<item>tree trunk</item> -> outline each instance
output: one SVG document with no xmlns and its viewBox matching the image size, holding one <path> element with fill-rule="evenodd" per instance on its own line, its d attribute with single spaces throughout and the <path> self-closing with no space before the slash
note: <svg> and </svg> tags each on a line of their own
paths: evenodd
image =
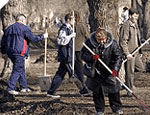
<svg viewBox="0 0 150 115">
<path fill-rule="evenodd" d="M 141 38 L 142 40 L 146 39 L 147 31 L 147 29 L 145 28 L 148 28 L 143 26 L 145 25 L 144 22 L 145 24 L 144 18 L 145 16 L 143 15 L 147 14 L 147 13 L 149 10 L 148 11 L 149 7 L 150 6 L 148 6 L 148 9 L 145 7 L 146 6 L 149 4 L 147 3 L 143 0 L 132 0 L 132 7 L 136 9 L 137 9 L 137 10 L 139 13 L 138 25 L 140 30 Z M 148 24 L 146 20 L 146 25 L 147 27 L 147 25 Z M 146 12 L 145 13 L 145 9 L 147 9 Z"/>
<path fill-rule="evenodd" d="M 99 26 L 102 27 L 106 28 L 107 30 L 111 32 L 116 40 L 118 40 L 118 36 L 117 34 L 118 34 L 116 30 L 118 30 L 119 25 L 118 22 L 118 0 L 87 0 L 89 7 L 90 14 L 89 18 L 89 22 L 91 27 L 91 32 L 95 31 Z"/>
<path fill-rule="evenodd" d="M 143 36 L 145 39 L 149 39 L 147 38 L 150 37 L 150 0 L 147 0 L 146 4 L 145 5 L 144 15 L 143 24 L 144 28 L 143 26 L 144 30 L 143 32 Z"/>
</svg>

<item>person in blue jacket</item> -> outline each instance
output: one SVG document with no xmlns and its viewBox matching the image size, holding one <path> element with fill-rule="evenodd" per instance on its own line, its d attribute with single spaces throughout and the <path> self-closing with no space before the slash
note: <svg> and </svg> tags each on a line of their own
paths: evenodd
<svg viewBox="0 0 150 115">
<path fill-rule="evenodd" d="M 30 90 L 31 89 L 27 88 L 27 83 L 25 71 L 25 59 L 29 54 L 29 41 L 34 42 L 38 42 L 43 40 L 43 39 L 48 37 L 48 33 L 44 33 L 43 35 L 34 35 L 31 30 L 30 30 L 28 26 L 26 26 L 26 22 L 27 20 L 25 15 L 23 14 L 18 14 L 16 17 L 16 22 L 13 24 L 7 27 L 7 28 L 4 32 L 4 34 L 2 38 L 1 45 L 1 52 L 3 57 L 4 57 L 8 56 L 12 62 L 13 64 L 13 69 L 10 77 L 8 81 L 8 89 L 7 87 L 8 93 L 15 95 L 17 95 L 20 93 L 15 90 L 16 86 L 16 83 L 19 82 L 21 90 L 21 92 L 29 92 Z"/>
<path fill-rule="evenodd" d="M 47 93 L 47 96 L 54 98 L 58 98 L 61 96 L 59 95 L 55 95 L 56 91 L 59 87 L 61 85 L 62 81 L 64 78 L 66 73 L 68 73 L 70 78 L 72 77 L 72 62 L 73 56 L 72 58 L 73 52 L 73 39 L 76 39 L 76 33 L 74 32 L 72 27 L 73 23 L 72 19 L 73 19 L 72 13 L 68 13 L 65 17 L 65 21 L 66 21 L 60 28 L 58 32 L 58 37 L 57 41 L 58 45 L 58 60 L 60 63 L 59 67 L 52 81 L 51 87 L 49 89 Z M 74 81 L 76 85 L 80 90 L 81 91 L 79 91 L 82 96 L 88 96 L 90 93 L 87 89 L 82 79 L 81 75 L 76 71 L 78 67 L 76 61 L 76 54 L 75 57 L 75 73 L 74 77 L 75 79 Z"/>
</svg>

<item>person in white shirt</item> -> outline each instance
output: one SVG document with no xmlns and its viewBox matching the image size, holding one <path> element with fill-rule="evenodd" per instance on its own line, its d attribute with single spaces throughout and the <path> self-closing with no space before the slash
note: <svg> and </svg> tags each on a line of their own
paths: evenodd
<svg viewBox="0 0 150 115">
<path fill-rule="evenodd" d="M 121 15 L 121 19 L 122 23 L 126 22 L 129 18 L 129 11 L 127 7 L 124 7 L 122 12 Z"/>
</svg>

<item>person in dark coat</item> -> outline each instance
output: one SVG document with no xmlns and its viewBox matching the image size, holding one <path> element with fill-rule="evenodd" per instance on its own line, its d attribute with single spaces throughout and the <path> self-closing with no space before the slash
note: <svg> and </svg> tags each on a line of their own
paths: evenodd
<svg viewBox="0 0 150 115">
<path fill-rule="evenodd" d="M 75 63 L 75 71 L 77 74 L 78 78 L 85 87 L 83 88 L 82 86 L 80 89 L 80 94 L 84 95 L 82 96 L 87 96 L 91 94 L 91 93 L 86 87 L 84 78 L 83 69 L 83 63 L 81 57 L 81 49 L 83 46 L 83 42 L 84 44 L 85 40 L 89 38 L 89 33 L 86 27 L 82 24 L 79 12 L 77 11 L 74 12 L 75 16 L 75 30 L 76 34 L 75 43 L 75 58 L 76 56 Z"/>
<path fill-rule="evenodd" d="M 43 39 L 48 37 L 48 33 L 46 33 L 42 35 L 34 35 L 31 31 L 27 25 L 26 27 L 26 16 L 23 14 L 18 14 L 16 17 L 16 22 L 8 27 L 4 32 L 4 34 L 2 38 L 1 45 L 1 52 L 3 56 L 4 57 L 8 56 L 12 62 L 13 64 L 13 69 L 10 77 L 8 83 L 8 89 L 7 89 L 10 94 L 17 95 L 20 93 L 15 90 L 16 86 L 17 81 L 18 82 L 20 83 L 21 91 L 22 92 L 27 92 L 31 90 L 28 88 L 27 87 L 27 83 L 25 71 L 25 58 L 27 58 L 29 54 L 29 41 L 36 42 L 42 41 Z"/>
<path fill-rule="evenodd" d="M 120 92 L 120 84 L 115 77 L 118 75 L 118 72 L 121 66 L 122 60 L 122 53 L 120 48 L 116 41 L 113 39 L 112 34 L 108 32 L 104 29 L 102 28 L 98 28 L 97 31 L 92 33 L 91 36 L 85 43 L 94 53 L 95 51 L 95 55 L 92 55 L 84 46 L 82 49 L 82 55 L 81 53 L 82 58 L 88 65 L 89 68 L 93 67 L 93 64 L 95 64 L 94 70 L 94 74 L 90 74 L 87 78 L 87 79 L 86 83 L 89 89 L 93 91 L 93 98 L 95 105 L 96 110 L 98 115 L 104 115 L 105 105 L 104 96 L 104 92 L 108 94 L 108 95 L 110 106 L 113 112 L 119 114 L 123 114 L 123 112 L 121 109 Z M 99 58 L 112 70 L 112 74 L 98 61 L 98 57 Z"/>
</svg>

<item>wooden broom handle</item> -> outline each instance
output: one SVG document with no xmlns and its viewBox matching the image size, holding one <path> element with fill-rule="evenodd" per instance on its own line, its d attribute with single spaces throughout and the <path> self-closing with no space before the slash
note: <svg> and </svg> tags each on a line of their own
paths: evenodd
<svg viewBox="0 0 150 115">
<path fill-rule="evenodd" d="M 45 38 L 45 49 L 44 53 L 45 51 L 44 60 L 44 76 L 46 76 L 46 65 L 47 53 L 47 38 Z M 45 20 L 45 24 L 46 30 L 45 28 L 45 33 L 48 33 L 48 29 L 47 31 L 48 25 L 48 24 L 47 20 L 48 22 L 47 18 L 47 16 Z"/>
</svg>

